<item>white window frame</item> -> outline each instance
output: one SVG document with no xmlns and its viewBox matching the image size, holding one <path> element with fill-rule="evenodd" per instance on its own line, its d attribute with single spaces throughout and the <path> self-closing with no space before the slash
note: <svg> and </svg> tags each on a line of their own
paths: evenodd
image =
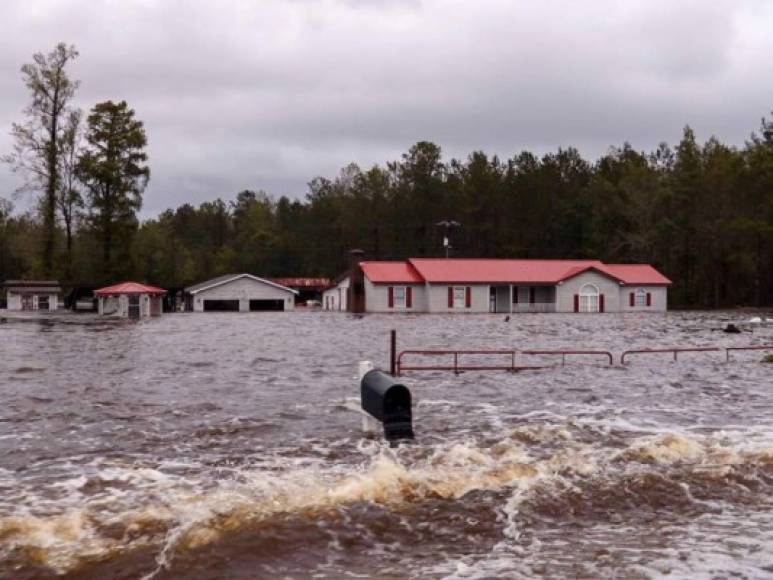
<svg viewBox="0 0 773 580">
<path fill-rule="evenodd" d="M 396 309 L 407 309 L 407 286 L 393 286 L 393 307 Z M 402 291 L 402 297 L 398 299 L 398 291 Z"/>
<path fill-rule="evenodd" d="M 635 291 L 634 307 L 640 307 L 647 307 L 647 291 L 641 288 Z"/>
<path fill-rule="evenodd" d="M 453 309 L 458 309 L 456 308 L 462 309 L 466 308 L 466 286 L 453 286 Z"/>
<path fill-rule="evenodd" d="M 600 293 L 598 287 L 593 284 L 585 284 L 580 288 L 579 297 L 579 312 L 584 313 L 598 313 L 599 311 Z"/>
</svg>

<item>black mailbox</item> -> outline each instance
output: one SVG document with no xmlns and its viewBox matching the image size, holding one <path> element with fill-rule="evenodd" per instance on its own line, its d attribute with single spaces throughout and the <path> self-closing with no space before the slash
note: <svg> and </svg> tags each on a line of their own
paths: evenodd
<svg viewBox="0 0 773 580">
<path fill-rule="evenodd" d="M 362 409 L 383 424 L 385 437 L 389 442 L 401 439 L 413 439 L 411 397 L 411 393 L 407 387 L 399 383 L 391 376 L 377 369 L 373 369 L 366 373 L 361 380 L 361 401 Z"/>
</svg>

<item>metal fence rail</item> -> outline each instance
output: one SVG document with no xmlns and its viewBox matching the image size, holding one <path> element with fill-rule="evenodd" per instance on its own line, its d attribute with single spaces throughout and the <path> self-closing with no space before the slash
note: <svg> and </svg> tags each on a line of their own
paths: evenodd
<svg viewBox="0 0 773 580">
<path fill-rule="evenodd" d="M 607 357 L 609 361 L 609 365 L 614 365 L 612 352 L 599 350 L 524 350 L 519 352 L 524 355 L 553 355 L 562 357 L 562 367 L 565 363 L 566 355 L 603 356 Z"/>
<path fill-rule="evenodd" d="M 514 372 L 522 370 L 547 368 L 545 365 L 528 365 L 518 364 L 517 356 L 561 356 L 561 365 L 565 365 L 567 356 L 583 356 L 606 357 L 610 366 L 614 365 L 614 355 L 609 350 L 539 349 L 519 350 L 510 348 L 506 349 L 409 349 L 397 352 L 396 332 L 392 330 L 390 338 L 390 372 L 397 377 L 405 371 L 451 371 L 457 374 L 466 371 L 505 371 Z M 725 347 L 678 347 L 631 349 L 623 351 L 620 357 L 620 364 L 624 366 L 630 356 L 635 355 L 668 353 L 673 355 L 673 360 L 677 362 L 679 353 L 725 352 L 727 362 L 731 360 L 731 351 L 752 351 L 773 350 L 773 344 Z M 405 357 L 429 357 L 442 360 L 432 364 L 406 364 Z M 480 362 L 480 357 L 496 357 L 488 365 Z M 462 357 L 477 357 L 471 361 L 464 361 Z"/>
<path fill-rule="evenodd" d="M 697 347 L 681 348 L 678 347 L 674 348 L 641 349 L 626 350 L 622 353 L 620 360 L 621 365 L 626 365 L 625 360 L 629 355 L 638 354 L 672 353 L 674 361 L 678 361 L 678 353 L 695 352 L 719 352 L 723 349 L 716 347 Z"/>
<path fill-rule="evenodd" d="M 726 347 L 726 361 L 729 362 L 730 360 L 730 355 L 731 351 L 739 351 L 762 350 L 773 350 L 773 344 L 768 345 L 759 345 L 739 347 Z"/>
<path fill-rule="evenodd" d="M 500 370 L 513 372 L 521 370 L 543 368 L 538 366 L 528 366 L 516 365 L 516 359 L 517 351 L 513 349 L 467 349 L 463 350 L 453 349 L 412 349 L 401 351 L 397 356 L 395 372 L 398 376 L 404 371 L 432 371 L 443 370 L 452 371 L 456 374 L 465 371 Z M 453 364 L 413 365 L 406 365 L 403 360 L 406 355 L 437 357 L 453 357 Z M 460 357 L 466 355 L 487 356 L 506 357 L 507 364 L 500 360 L 497 364 L 466 364 L 460 363 Z"/>
</svg>

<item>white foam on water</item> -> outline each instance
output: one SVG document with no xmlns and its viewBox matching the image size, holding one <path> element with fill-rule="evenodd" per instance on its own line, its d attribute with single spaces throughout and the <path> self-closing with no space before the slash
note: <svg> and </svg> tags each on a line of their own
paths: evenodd
<svg viewBox="0 0 773 580">
<path fill-rule="evenodd" d="M 278 514 L 296 514 L 312 518 L 325 511 L 364 501 L 389 509 L 433 497 L 453 503 L 472 491 L 512 490 L 503 509 L 507 519 L 500 551 L 518 541 L 520 534 L 519 511 L 523 501 L 546 490 L 565 494 L 590 477 L 611 483 L 632 473 L 656 472 L 684 465 L 716 475 L 718 479 L 737 466 L 773 465 L 773 442 L 761 447 L 728 447 L 711 438 L 669 434 L 639 438 L 622 451 L 575 441 L 568 426 L 531 425 L 488 447 L 479 447 L 474 440 L 441 444 L 416 457 L 411 449 L 392 451 L 375 442 L 363 442 L 359 450 L 369 458 L 358 466 L 336 466 L 305 458 L 279 458 L 259 468 L 234 468 L 231 477 L 204 482 L 152 468 L 103 465 L 97 472 L 102 486 L 97 494 L 85 493 L 83 475 L 55 485 L 70 494 L 60 514 L 35 515 L 28 509 L 0 519 L 0 541 L 6 557 L 12 550 L 25 551 L 58 573 L 73 569 L 79 562 L 98 555 L 119 554 L 144 545 L 158 545 L 160 569 L 169 566 L 178 550 L 195 550 L 221 540 L 229 534 Z M 100 534 L 103 526 L 120 526 L 126 531 L 121 538 Z M 466 564 L 454 573 L 459 577 L 475 577 Z M 545 442 L 559 447 L 543 457 Z M 168 530 L 162 544 L 158 544 L 158 528 Z M 534 444 L 541 452 L 538 458 L 528 450 Z"/>
</svg>

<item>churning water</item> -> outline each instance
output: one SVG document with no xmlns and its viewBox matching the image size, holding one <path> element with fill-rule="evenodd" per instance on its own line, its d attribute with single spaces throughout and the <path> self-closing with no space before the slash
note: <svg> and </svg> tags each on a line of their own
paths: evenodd
<svg viewBox="0 0 773 580">
<path fill-rule="evenodd" d="M 505 323 L 501 315 L 354 316 L 321 312 L 242 314 L 177 314 L 135 324 L 78 315 L 10 318 L 0 330 L 0 578 L 342 578 L 641 577 L 773 576 L 773 366 L 761 362 L 761 352 L 740 352 L 727 364 L 722 353 L 684 354 L 676 364 L 668 355 L 640 356 L 624 368 L 589 359 L 522 373 L 416 373 L 403 378 L 414 394 L 416 443 L 395 448 L 361 437 L 359 417 L 343 401 L 357 396 L 356 365 L 365 358 L 386 366 L 389 328 L 397 328 L 400 347 L 601 348 L 619 353 L 627 347 L 743 345 L 773 342 L 773 325 L 732 336 L 711 330 L 743 317 L 729 313 L 673 313 L 661 315 L 520 315 Z"/>
</svg>

